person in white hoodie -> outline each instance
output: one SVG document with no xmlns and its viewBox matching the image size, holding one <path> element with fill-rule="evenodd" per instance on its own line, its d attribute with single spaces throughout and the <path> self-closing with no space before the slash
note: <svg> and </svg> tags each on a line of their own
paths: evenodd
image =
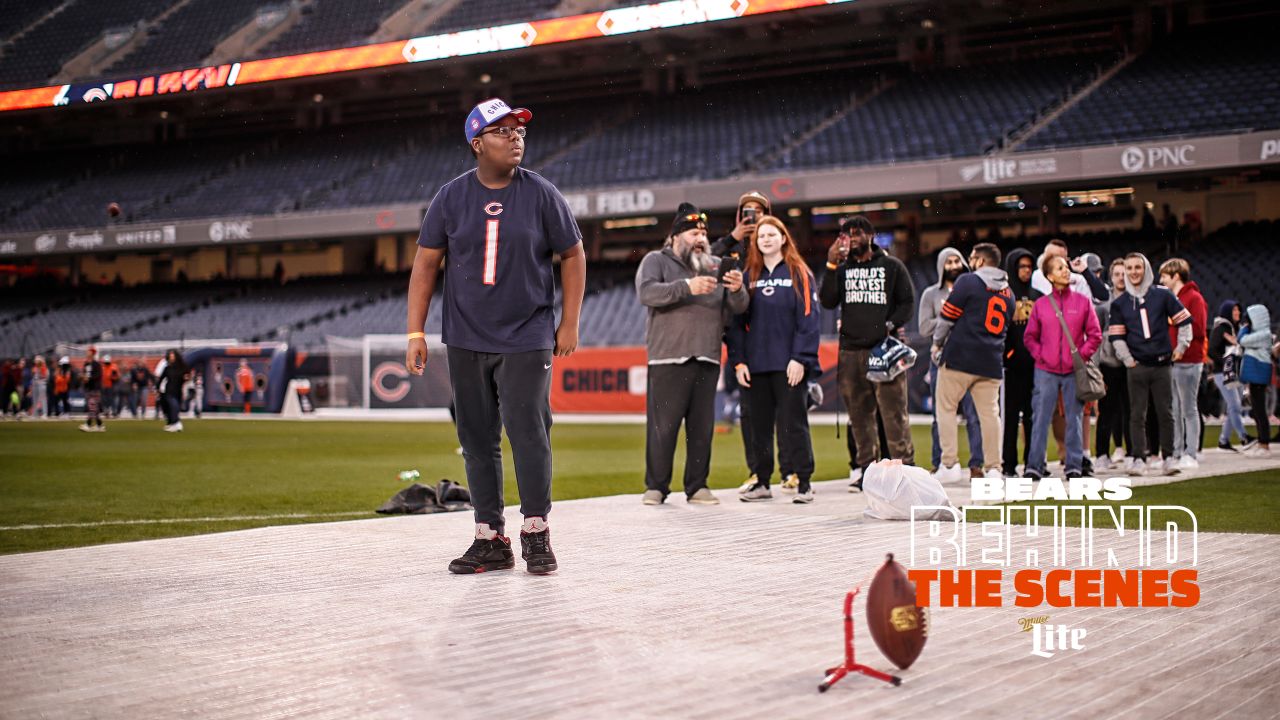
<svg viewBox="0 0 1280 720">
<path fill-rule="evenodd" d="M 918 325 L 920 336 L 931 339 L 937 326 L 943 303 L 950 295 L 956 279 L 971 269 L 960 252 L 948 246 L 940 251 L 937 260 L 938 281 L 925 289 L 921 296 L 918 312 Z M 965 420 L 967 431 L 970 456 L 968 465 L 972 476 L 981 475 L 984 462 L 980 422 L 971 394 L 966 393 L 960 404 L 960 411 Z M 933 411 L 931 434 L 932 439 L 931 462 L 934 473 L 939 468 L 942 451 L 939 436 L 937 413 L 937 390 L 938 368 L 931 360 L 929 374 L 929 385 Z"/>
<path fill-rule="evenodd" d="M 1271 354 L 1274 337 L 1271 331 L 1271 319 L 1267 308 L 1259 303 L 1246 308 L 1246 315 L 1249 321 L 1247 330 L 1242 328 L 1237 342 L 1243 350 L 1243 359 L 1240 380 L 1248 384 L 1251 403 L 1251 413 L 1256 425 L 1257 444 L 1245 452 L 1245 456 L 1263 458 L 1270 457 L 1269 447 L 1271 436 L 1267 403 L 1267 391 L 1272 379 L 1273 369 Z"/>
</svg>

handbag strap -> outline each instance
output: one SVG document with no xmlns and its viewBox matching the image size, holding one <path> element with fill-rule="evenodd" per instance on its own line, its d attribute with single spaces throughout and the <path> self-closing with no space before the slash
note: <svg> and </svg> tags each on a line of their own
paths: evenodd
<svg viewBox="0 0 1280 720">
<path fill-rule="evenodd" d="M 1050 292 L 1047 296 L 1059 321 L 1072 354 L 1073 365 L 1082 367 L 1085 363 L 1074 342 L 1062 312 L 1053 296 L 1052 287 Z"/>
</svg>

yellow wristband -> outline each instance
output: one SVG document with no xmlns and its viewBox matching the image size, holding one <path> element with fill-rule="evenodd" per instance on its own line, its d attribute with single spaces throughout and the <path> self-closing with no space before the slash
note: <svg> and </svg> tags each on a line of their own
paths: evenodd
<svg viewBox="0 0 1280 720">
<path fill-rule="evenodd" d="M 425 338 L 425 333 L 421 332 L 415 332 L 411 333 L 408 333 L 407 338 L 409 340 L 421 338 Z"/>
<path fill-rule="evenodd" d="M 834 270 L 838 269 L 838 265 L 835 264 L 827 261 L 826 266 L 828 270 Z"/>
</svg>

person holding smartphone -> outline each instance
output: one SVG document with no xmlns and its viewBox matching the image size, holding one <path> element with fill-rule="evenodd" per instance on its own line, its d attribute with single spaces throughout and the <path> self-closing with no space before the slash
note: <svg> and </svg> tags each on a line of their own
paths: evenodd
<svg viewBox="0 0 1280 720">
<path fill-rule="evenodd" d="M 710 253 L 706 235 L 706 215 L 689 203 L 681 203 L 662 249 L 648 253 L 640 263 L 635 281 L 639 302 L 647 308 L 646 345 L 648 362 L 645 491 L 642 500 L 645 505 L 662 505 L 671 491 L 674 455 L 682 424 L 685 429 L 687 449 L 683 489 L 689 504 L 713 505 L 719 502 L 707 487 L 715 417 L 715 396 L 724 330 L 729 318 L 746 310 L 749 300 L 740 270 L 727 270 L 722 281 L 716 277 L 721 260 Z"/>
<path fill-rule="evenodd" d="M 752 190 L 740 196 L 734 220 L 735 226 L 731 231 L 711 244 L 710 252 L 721 259 L 720 277 L 730 270 L 743 268 L 747 254 L 747 247 L 756 228 L 758 220 L 771 213 L 771 204 L 768 198 L 758 191 Z M 748 468 L 756 466 L 755 452 L 757 447 L 752 435 L 751 409 L 749 400 L 739 387 L 732 365 L 724 367 L 723 375 L 724 391 L 727 398 L 737 397 L 745 459 Z M 757 478 L 751 474 L 739 488 L 739 493 L 746 493 L 756 482 Z M 729 411 L 728 417 L 731 423 L 734 415 Z M 729 330 L 727 325 L 725 329 L 726 341 Z"/>
</svg>

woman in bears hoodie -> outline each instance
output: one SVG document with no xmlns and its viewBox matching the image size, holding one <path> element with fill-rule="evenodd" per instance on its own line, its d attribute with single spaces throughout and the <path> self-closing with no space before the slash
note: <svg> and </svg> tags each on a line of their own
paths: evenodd
<svg viewBox="0 0 1280 720">
<path fill-rule="evenodd" d="M 1244 352 L 1240 381 L 1248 384 L 1251 401 L 1251 414 L 1256 424 L 1257 444 L 1244 453 L 1250 457 L 1270 457 L 1269 444 L 1271 438 L 1267 402 L 1267 391 L 1272 379 L 1273 368 L 1270 355 L 1273 342 L 1269 312 L 1264 305 L 1256 304 L 1248 307 L 1246 313 L 1249 322 L 1247 330 L 1242 329 L 1238 341 Z"/>
<path fill-rule="evenodd" d="M 807 376 L 818 371 L 819 307 L 814 279 L 782 221 L 769 215 L 760 218 L 746 250 L 746 285 L 751 298 L 748 311 L 737 316 L 730 330 L 729 355 L 738 383 L 747 394 L 751 408 L 752 436 L 758 447 L 754 467 L 748 468 L 757 482 L 739 496 L 745 503 L 772 499 L 770 481 L 773 471 L 773 429 L 778 428 L 778 465 L 784 480 L 783 491 L 795 490 L 794 502 L 800 504 L 813 502 L 810 480 L 815 467 L 807 413 Z"/>
<path fill-rule="evenodd" d="M 1036 300 L 1024 336 L 1024 341 L 1036 364 L 1033 395 L 1033 427 L 1031 445 L 1025 476 L 1039 479 L 1047 475 L 1046 452 L 1051 419 L 1060 393 L 1062 398 L 1066 425 L 1066 477 L 1081 477 L 1083 467 L 1083 405 L 1077 398 L 1071 348 L 1057 315 L 1061 312 L 1074 343 L 1083 360 L 1088 362 L 1101 344 L 1101 329 L 1090 298 L 1070 290 L 1071 274 L 1067 261 L 1063 257 L 1049 256 L 1044 259 L 1041 270 L 1051 283 L 1052 293 Z"/>
</svg>

